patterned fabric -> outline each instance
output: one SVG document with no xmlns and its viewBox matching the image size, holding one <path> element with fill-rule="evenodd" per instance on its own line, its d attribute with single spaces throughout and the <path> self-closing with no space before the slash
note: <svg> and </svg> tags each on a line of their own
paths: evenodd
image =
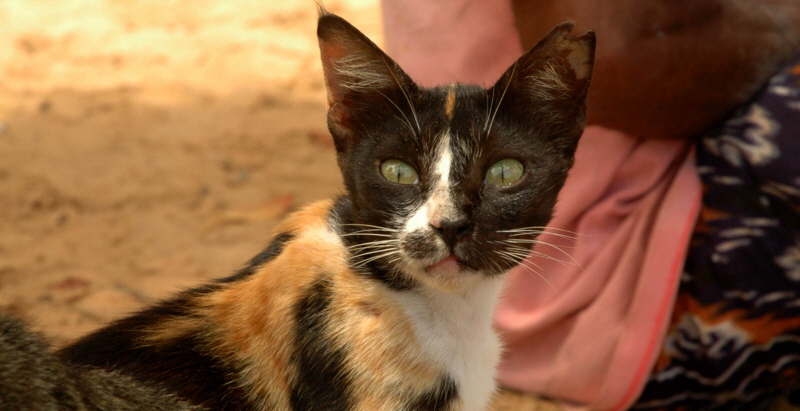
<svg viewBox="0 0 800 411">
<path fill-rule="evenodd" d="M 691 243 L 671 325 L 665 340 L 662 354 L 634 410 L 764 410 L 774 398 L 783 395 L 796 398 L 800 388 L 800 61 L 799 57 L 773 77 L 769 83 L 753 100 L 698 143 L 697 164 L 704 187 L 703 206 Z"/>
</svg>

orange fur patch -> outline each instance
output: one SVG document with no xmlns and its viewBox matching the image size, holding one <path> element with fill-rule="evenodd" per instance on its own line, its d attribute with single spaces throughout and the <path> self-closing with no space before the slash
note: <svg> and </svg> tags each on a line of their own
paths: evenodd
<svg viewBox="0 0 800 411">
<path fill-rule="evenodd" d="M 331 308 L 332 322 L 338 326 L 334 332 L 349 354 L 348 363 L 355 365 L 350 368 L 353 373 L 353 390 L 360 402 L 356 410 L 399 409 L 404 407 L 398 400 L 422 395 L 438 382 L 442 371 L 418 356 L 419 349 L 412 328 L 403 310 L 385 287 L 376 282 L 367 281 L 348 268 L 334 274 L 334 296 Z"/>
<path fill-rule="evenodd" d="M 446 96 L 445 105 L 445 114 L 448 120 L 452 120 L 454 111 L 456 98 L 455 89 L 456 85 L 451 85 Z"/>
<path fill-rule="evenodd" d="M 333 201 L 326 201 L 314 204 L 289 216 L 276 230 L 282 233 L 292 233 L 293 239 L 286 243 L 281 253 L 266 263 L 250 276 L 239 281 L 225 284 L 221 290 L 197 297 L 195 315 L 168 321 L 154 328 L 144 343 L 166 343 L 191 333 L 201 335 L 215 355 L 242 371 L 237 383 L 261 409 L 289 409 L 291 389 L 298 375 L 291 358 L 294 349 L 296 305 L 314 283 L 324 277 L 331 279 L 332 293 L 329 311 L 329 331 L 334 347 L 343 349 L 347 356 L 344 365 L 351 378 L 351 392 L 356 410 L 400 409 L 407 406 L 403 401 L 424 395 L 441 380 L 442 370 L 428 359 L 420 357 L 415 335 L 403 309 L 385 286 L 378 282 L 369 280 L 349 268 L 346 252 L 340 238 L 328 225 L 328 217 Z"/>
<path fill-rule="evenodd" d="M 176 317 L 160 323 L 146 330 L 146 335 L 138 342 L 144 345 L 164 345 L 202 329 L 207 325 L 203 321 L 196 318 L 184 317 Z M 198 312 L 198 317 L 203 318 L 203 312 Z"/>
<path fill-rule="evenodd" d="M 241 384 L 247 387 L 253 401 L 268 401 L 263 404 L 288 408 L 291 387 L 295 374 L 290 362 L 294 339 L 294 307 L 305 291 L 321 272 L 341 271 L 347 267 L 339 237 L 328 230 L 327 218 L 333 201 L 324 201 L 305 208 L 291 215 L 277 228 L 277 232 L 292 232 L 296 237 L 286 244 L 281 254 L 263 266 L 248 279 L 232 284 L 229 288 L 214 295 L 211 314 L 217 333 L 212 337 L 217 351 L 244 368 Z"/>
</svg>

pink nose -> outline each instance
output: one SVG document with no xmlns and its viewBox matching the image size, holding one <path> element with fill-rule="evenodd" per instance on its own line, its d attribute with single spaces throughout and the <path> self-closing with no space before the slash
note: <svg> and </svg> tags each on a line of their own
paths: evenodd
<svg viewBox="0 0 800 411">
<path fill-rule="evenodd" d="M 434 230 L 444 241 L 451 250 L 453 250 L 456 244 L 464 237 L 472 231 L 472 225 L 466 220 L 461 219 L 457 220 L 442 220 L 429 223 Z"/>
</svg>

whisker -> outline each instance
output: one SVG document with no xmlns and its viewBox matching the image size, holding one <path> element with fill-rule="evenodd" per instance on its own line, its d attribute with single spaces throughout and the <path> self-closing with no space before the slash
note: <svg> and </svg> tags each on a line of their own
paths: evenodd
<svg viewBox="0 0 800 411">
<path fill-rule="evenodd" d="M 518 252 L 525 252 L 530 255 L 538 256 L 538 257 L 554 261 L 566 267 L 570 267 L 570 263 L 566 261 L 557 258 L 548 254 L 540 252 L 534 249 L 530 249 L 517 246 L 513 246 L 513 249 Z M 581 266 L 573 259 L 572 259 L 575 265 Z"/>
<path fill-rule="evenodd" d="M 543 234 L 547 234 L 556 237 L 574 241 L 578 239 L 578 236 L 574 235 L 560 233 L 547 231 L 525 231 L 527 232 L 508 233 L 510 237 L 529 236 L 537 236 Z"/>
<path fill-rule="evenodd" d="M 388 239 L 376 239 L 362 243 L 354 244 L 354 246 L 358 245 L 369 244 L 378 244 L 392 242 L 400 242 L 400 240 L 395 238 L 392 236 L 379 235 L 380 238 L 387 238 L 388 236 Z M 369 235 L 374 235 L 372 234 L 366 234 Z"/>
<path fill-rule="evenodd" d="M 495 118 L 505 96 L 510 84 L 512 81 L 514 73 L 516 69 L 516 63 L 512 67 L 512 71 L 507 82 L 503 92 L 495 108 L 494 112 L 488 125 L 485 130 L 487 134 L 490 132 Z"/>
<path fill-rule="evenodd" d="M 403 119 L 405 123 L 409 128 L 411 130 L 412 134 L 416 134 L 416 132 L 413 127 L 410 120 L 408 118 L 401 108 L 390 98 L 383 93 L 379 91 L 377 92 L 381 95 L 393 105 L 400 113 L 403 117 Z M 398 118 L 400 117 L 394 116 Z"/>
<path fill-rule="evenodd" d="M 536 274 L 542 280 L 555 291 L 557 291 L 555 287 L 547 279 L 541 272 L 536 270 L 537 267 L 540 271 L 542 268 L 529 260 L 523 259 L 516 264 L 524 268 L 529 272 Z M 508 254 L 504 252 L 500 252 L 499 255 L 504 258 L 508 261 L 513 263 L 514 259 L 509 256 L 513 256 L 513 254 Z M 533 265 L 533 267 L 530 266 Z"/>
<path fill-rule="evenodd" d="M 418 133 L 422 134 L 421 133 L 421 129 L 420 125 L 415 109 L 407 92 L 402 84 L 397 77 L 392 67 L 390 67 L 389 63 L 384 59 L 384 63 L 389 70 L 388 70 L 394 79 L 399 88 L 403 94 L 411 110 L 412 116 L 414 119 L 417 126 Z"/>
<path fill-rule="evenodd" d="M 480 262 L 484 265 L 489 265 L 490 268 L 494 271 L 498 273 L 502 273 L 508 271 L 507 269 L 503 269 L 503 268 L 498 262 L 488 258 L 485 256 L 481 256 Z M 505 257 L 501 256 L 502 257 L 505 259 Z"/>
<path fill-rule="evenodd" d="M 525 259 L 520 265 L 528 270 L 533 273 L 534 273 L 546 283 L 553 291 L 557 291 L 553 284 L 541 273 L 532 268 L 525 263 L 529 262 Z"/>
<path fill-rule="evenodd" d="M 365 227 L 388 231 L 395 232 L 401 231 L 400 230 L 392 228 L 385 227 L 367 224 L 353 223 L 344 223 L 346 224 L 339 224 L 342 226 Z"/>
<path fill-rule="evenodd" d="M 583 270 L 583 268 L 579 262 L 567 252 L 560 247 L 550 243 L 542 241 L 540 241 L 536 244 L 539 244 L 551 247 L 560 252 L 567 257 L 582 270 Z"/>
<path fill-rule="evenodd" d="M 366 246 L 362 246 L 355 248 L 347 248 L 347 252 L 353 252 L 353 254 L 364 255 L 363 253 L 374 251 L 396 249 L 394 244 L 389 243 L 387 244 L 378 244 Z"/>
<path fill-rule="evenodd" d="M 362 267 L 367 264 L 378 259 L 399 253 L 399 250 L 395 250 L 386 253 L 377 255 L 378 256 L 373 256 L 365 260 L 360 261 L 357 265 L 357 267 Z"/>
<path fill-rule="evenodd" d="M 389 255 L 394 254 L 400 252 L 396 250 L 376 250 L 372 252 L 368 252 L 354 256 L 356 259 L 360 259 L 359 264 L 364 264 L 366 260 L 366 262 L 370 261 L 374 258 L 379 258 L 385 255 Z"/>
<path fill-rule="evenodd" d="M 377 248 L 396 247 L 399 243 L 399 241 L 395 239 L 390 239 L 386 240 L 376 240 L 368 242 L 355 244 L 354 244 L 345 248 L 349 251 L 373 248 Z"/>
<path fill-rule="evenodd" d="M 489 101 L 489 93 L 486 94 L 487 104 L 486 117 L 484 125 L 484 131 L 488 130 L 488 125 L 492 108 L 494 104 L 494 98 L 495 94 L 494 90 L 492 90 L 491 97 L 491 101 Z"/>
<path fill-rule="evenodd" d="M 383 246 L 368 247 L 364 247 L 357 249 L 349 249 L 347 250 L 352 257 L 359 257 L 380 252 L 386 251 L 393 250 L 397 249 L 397 247 L 390 245 L 381 245 Z"/>
<path fill-rule="evenodd" d="M 577 238 L 579 237 L 566 234 L 557 233 L 551 232 L 540 232 L 534 234 L 546 234 L 551 235 L 555 237 L 561 238 L 569 240 L 574 240 L 572 241 L 579 239 Z"/>
<path fill-rule="evenodd" d="M 579 235 L 579 233 L 570 230 L 547 226 L 533 226 L 529 227 L 523 227 L 514 229 L 504 230 L 499 230 L 496 232 L 503 233 L 509 233 L 523 231 L 536 230 L 541 232 L 548 231 L 559 231 L 576 235 Z"/>
<path fill-rule="evenodd" d="M 370 236 L 377 237 L 392 238 L 396 237 L 393 235 L 380 233 L 364 232 L 352 232 L 354 233 L 350 233 L 341 235 L 341 237 L 358 236 Z"/>
<path fill-rule="evenodd" d="M 386 251 L 395 250 L 397 247 L 387 246 L 383 246 L 381 247 L 376 247 L 364 248 L 356 250 L 348 250 L 352 258 L 358 258 L 363 257 L 368 255 Z"/>
<path fill-rule="evenodd" d="M 515 264 L 519 264 L 522 260 L 524 260 L 527 255 L 523 256 L 517 253 L 514 253 L 505 251 L 501 251 L 497 250 L 496 253 L 505 257 L 507 257 L 507 261 L 511 262 L 515 262 Z M 516 263 L 515 260 L 520 260 Z"/>
<path fill-rule="evenodd" d="M 544 243 L 543 241 L 537 238 L 538 239 L 509 239 L 504 241 L 508 244 L 530 244 L 535 245 L 540 243 Z M 561 245 L 560 247 L 568 249 L 575 249 L 580 248 L 582 247 L 576 246 Z"/>
</svg>

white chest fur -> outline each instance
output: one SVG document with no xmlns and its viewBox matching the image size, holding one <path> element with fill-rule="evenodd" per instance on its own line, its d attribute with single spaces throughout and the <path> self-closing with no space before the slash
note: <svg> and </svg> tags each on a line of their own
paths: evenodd
<svg viewBox="0 0 800 411">
<path fill-rule="evenodd" d="M 399 292 L 398 297 L 411 323 L 424 355 L 441 366 L 454 380 L 458 389 L 458 393 L 464 404 L 463 410 L 485 410 L 495 390 L 495 374 L 501 351 L 501 346 L 492 326 L 493 311 L 502 286 L 502 277 L 477 281 L 464 292 L 452 293 L 429 289 Z"/>
</svg>

